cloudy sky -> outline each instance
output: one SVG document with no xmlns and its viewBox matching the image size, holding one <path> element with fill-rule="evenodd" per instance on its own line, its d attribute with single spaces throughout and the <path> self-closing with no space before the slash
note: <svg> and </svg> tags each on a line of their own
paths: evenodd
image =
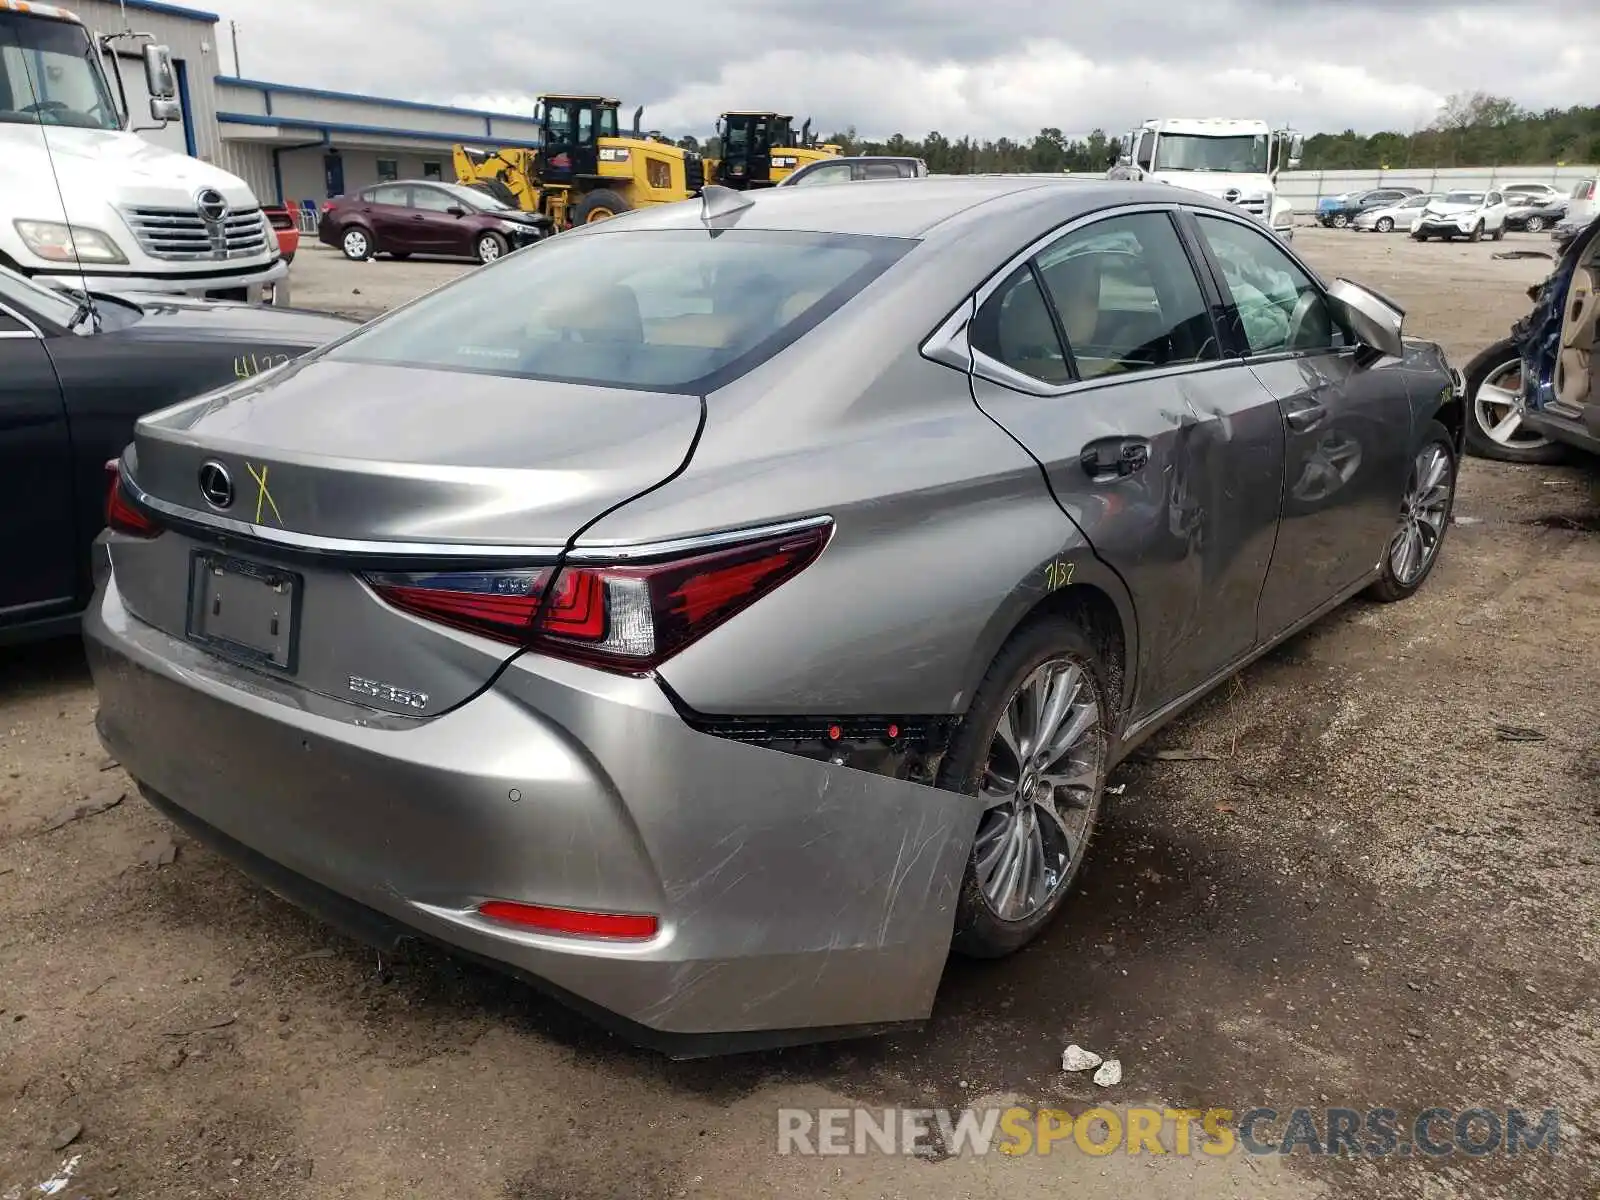
<svg viewBox="0 0 1600 1200">
<path fill-rule="evenodd" d="M 771 108 L 810 118 L 821 133 L 854 125 L 862 135 L 1027 136 L 1048 125 L 1079 135 L 1097 126 L 1119 132 L 1152 115 L 1264 117 L 1308 132 L 1415 128 L 1430 121 L 1445 94 L 1482 89 L 1536 108 L 1600 100 L 1600 0 L 1056 0 L 603 0 L 598 4 L 531 4 L 510 0 L 221 0 L 203 5 L 238 23 L 243 74 L 275 81 L 509 111 L 525 110 L 539 91 L 601 91 L 621 98 L 626 112 L 644 103 L 646 128 L 705 136 L 724 108 Z"/>
</svg>

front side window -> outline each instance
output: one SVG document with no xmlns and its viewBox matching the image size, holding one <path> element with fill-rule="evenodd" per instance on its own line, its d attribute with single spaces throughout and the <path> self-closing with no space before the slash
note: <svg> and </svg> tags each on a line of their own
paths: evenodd
<svg viewBox="0 0 1600 1200">
<path fill-rule="evenodd" d="M 1494 206 L 1502 203 L 1502 198 L 1500 194 L 1496 192 L 1489 192 L 1484 203 L 1489 206 Z"/>
<path fill-rule="evenodd" d="M 1332 307 L 1316 283 L 1266 235 L 1232 221 L 1208 215 L 1195 214 L 1201 233 L 1218 265 L 1251 353 L 1259 355 L 1293 351 L 1341 348 L 1351 342 L 1334 317 Z"/>
<path fill-rule="evenodd" d="M 598 128 L 600 137 L 614 137 L 618 135 L 618 115 L 616 110 L 608 107 L 600 110 L 598 116 Z"/>
<path fill-rule="evenodd" d="M 412 207 L 431 212 L 444 212 L 453 207 L 461 207 L 460 202 L 439 189 L 428 187 L 415 187 L 411 189 L 412 199 Z"/>
<path fill-rule="evenodd" d="M 1195 271 L 1168 214 L 1141 213 L 1106 219 L 1067 234 L 1037 258 L 1039 274 L 1057 314 L 1080 379 L 1108 375 L 1219 359 L 1220 349 Z"/>
<path fill-rule="evenodd" d="M 587 144 L 594 139 L 594 110 L 588 107 L 584 107 L 578 110 L 577 141 L 581 144 Z"/>
<path fill-rule="evenodd" d="M 916 244 L 909 239 L 729 229 L 697 230 L 627 230 L 551 240 L 533 252 L 508 257 L 493 267 L 475 271 L 360 331 L 327 352 L 335 359 L 693 394 L 715 390 L 769 359 L 861 290 Z"/>
<path fill-rule="evenodd" d="M 547 105 L 545 112 L 545 122 L 551 142 L 567 142 L 571 140 L 573 131 L 571 109 L 565 104 L 558 103 Z"/>
</svg>

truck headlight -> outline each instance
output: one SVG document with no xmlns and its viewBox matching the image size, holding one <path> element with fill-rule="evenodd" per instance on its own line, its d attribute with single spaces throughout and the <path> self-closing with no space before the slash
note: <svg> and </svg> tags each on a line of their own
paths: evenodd
<svg viewBox="0 0 1600 1200">
<path fill-rule="evenodd" d="M 89 262 L 103 264 L 126 264 L 128 260 L 112 239 L 103 232 L 91 228 L 58 222 L 17 219 L 13 223 L 19 236 L 31 252 L 41 259 L 57 262 Z"/>
</svg>

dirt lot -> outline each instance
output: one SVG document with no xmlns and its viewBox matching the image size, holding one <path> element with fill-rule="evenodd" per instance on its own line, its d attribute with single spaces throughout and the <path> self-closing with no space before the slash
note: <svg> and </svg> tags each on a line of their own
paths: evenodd
<svg viewBox="0 0 1600 1200">
<path fill-rule="evenodd" d="M 1420 596 L 1396 607 L 1355 602 L 1262 661 L 1163 736 L 1161 745 L 1213 756 L 1126 766 L 1081 890 L 1042 942 L 1003 964 L 952 964 L 932 1022 L 914 1036 L 679 1065 L 622 1046 L 507 980 L 427 951 L 383 962 L 272 897 L 155 817 L 92 737 L 93 694 L 74 642 L 0 653 L 0 1196 L 311 1198 L 380 1196 L 600 1200 L 680 1196 L 987 1197 L 1595 1197 L 1600 1164 L 1600 500 L 1593 467 L 1519 468 L 1469 461 L 1442 563 Z M 1088 1156 L 1067 1145 L 1046 1157 L 779 1157 L 775 1134 L 779 1106 L 982 1104 L 1003 1096 L 1080 1111 L 1092 1104 L 1387 1109 L 1561 1109 L 1560 1153 L 1419 1158 Z M 1298 243 L 1325 271 L 1367 281 L 1409 305 L 1408 329 L 1441 339 L 1458 364 L 1509 326 L 1547 263 L 1492 260 L 1496 245 L 1414 245 L 1405 238 L 1305 230 Z M 294 264 L 295 303 L 373 313 L 463 269 L 447 264 L 351 264 L 310 249 Z M 1057 1068 L 1068 1041 L 1122 1057 L 1124 1082 L 1105 1091 Z M 1539 740 L 1509 740 L 1496 726 L 1537 729 Z"/>
</svg>

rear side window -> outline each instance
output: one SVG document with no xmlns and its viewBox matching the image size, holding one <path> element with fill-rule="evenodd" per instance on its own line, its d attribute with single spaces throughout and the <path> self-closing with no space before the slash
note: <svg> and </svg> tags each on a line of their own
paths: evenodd
<svg viewBox="0 0 1600 1200">
<path fill-rule="evenodd" d="M 409 205 L 409 199 L 410 189 L 402 186 L 381 186 L 370 190 L 366 195 L 367 199 L 372 203 L 405 207 Z"/>
<path fill-rule="evenodd" d="M 1025 264 L 1013 272 L 982 306 L 975 318 L 969 338 L 972 349 L 1016 371 L 1049 384 L 1061 385 L 1071 381 L 1072 375 L 1052 314 L 1029 266 Z"/>
<path fill-rule="evenodd" d="M 723 386 L 777 353 L 842 305 L 916 244 L 909 239 L 747 230 L 617 230 L 550 240 L 471 274 L 370 325 L 329 352 L 332 359 L 462 371 L 646 390 L 701 393 Z"/>
</svg>

